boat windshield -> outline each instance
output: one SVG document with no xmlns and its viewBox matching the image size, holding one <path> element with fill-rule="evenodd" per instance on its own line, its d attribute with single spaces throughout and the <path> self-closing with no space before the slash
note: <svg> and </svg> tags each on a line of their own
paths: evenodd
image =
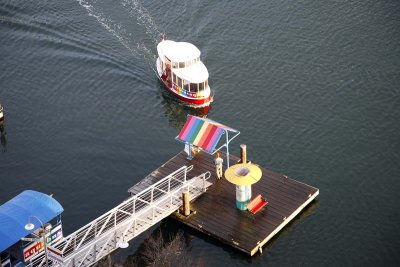
<svg viewBox="0 0 400 267">
<path fill-rule="evenodd" d="M 187 91 L 194 92 L 199 92 L 203 91 L 207 88 L 208 84 L 208 81 L 206 81 L 202 83 L 184 83 L 183 89 Z"/>
<path fill-rule="evenodd" d="M 182 79 L 174 73 L 172 73 L 172 77 L 173 81 L 177 86 L 186 91 L 193 92 L 199 92 L 203 91 L 207 88 L 208 84 L 208 80 L 204 81 L 206 82 L 198 83 L 190 83 L 186 80 Z"/>
</svg>

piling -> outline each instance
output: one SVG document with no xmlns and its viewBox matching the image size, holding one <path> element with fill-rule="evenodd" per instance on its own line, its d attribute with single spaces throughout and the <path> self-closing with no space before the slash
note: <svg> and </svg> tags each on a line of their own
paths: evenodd
<svg viewBox="0 0 400 267">
<path fill-rule="evenodd" d="M 183 209 L 183 215 L 185 216 L 189 216 L 190 214 L 190 193 L 188 192 L 184 192 L 182 193 L 183 207 L 182 205 Z"/>
<path fill-rule="evenodd" d="M 243 163 L 247 163 L 247 148 L 245 144 L 241 144 L 240 146 L 241 154 L 241 162 Z"/>
</svg>

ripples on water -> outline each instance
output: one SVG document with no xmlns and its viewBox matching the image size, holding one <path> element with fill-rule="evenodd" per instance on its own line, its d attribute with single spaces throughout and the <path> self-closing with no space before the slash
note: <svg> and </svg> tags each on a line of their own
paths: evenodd
<svg viewBox="0 0 400 267">
<path fill-rule="evenodd" d="M 4 202 L 27 188 L 54 194 L 64 207 L 63 219 L 65 233 L 70 233 L 109 209 L 127 197 L 126 190 L 182 148 L 174 140 L 188 113 L 200 113 L 181 104 L 165 94 L 153 71 L 156 54 L 155 46 L 161 32 L 173 39 L 192 42 L 200 48 L 203 59 L 210 73 L 210 85 L 216 94 L 209 117 L 241 130 L 241 136 L 232 145 L 233 153 L 239 154 L 238 143 L 247 143 L 250 158 L 266 167 L 318 187 L 321 192 L 319 198 L 264 249 L 264 256 L 257 256 L 251 259 L 196 232 L 184 229 L 190 255 L 209 266 L 244 265 L 399 265 L 398 249 L 400 236 L 397 194 L 400 154 L 399 133 L 400 44 L 399 30 L 400 6 L 396 1 L 319 1 L 315 2 L 293 1 L 214 2 L 148 1 L 126 0 L 108 1 L 1 1 L 0 7 L 0 99 L 6 111 L 7 150 L 0 153 L 0 202 Z M 127 256 L 134 253 L 146 235 L 131 243 L 129 250 L 115 253 L 114 260 L 122 263 Z M 172 227 L 168 220 L 165 227 Z"/>
</svg>

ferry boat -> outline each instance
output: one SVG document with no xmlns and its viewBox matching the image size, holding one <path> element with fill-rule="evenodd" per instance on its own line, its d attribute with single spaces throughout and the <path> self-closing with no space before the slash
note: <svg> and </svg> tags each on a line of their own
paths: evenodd
<svg viewBox="0 0 400 267">
<path fill-rule="evenodd" d="M 55 264 L 55 259 L 50 254 L 49 249 L 63 240 L 63 236 L 61 214 L 64 210 L 60 203 L 51 196 L 37 191 L 30 190 L 26 190 L 0 206 L 0 267 L 46 266 L 50 266 L 50 260 Z"/>
<path fill-rule="evenodd" d="M 209 74 L 207 69 L 200 59 L 200 50 L 192 44 L 187 42 L 176 42 L 171 40 L 167 40 L 163 34 L 157 46 L 158 57 L 156 61 L 157 70 L 157 74 L 160 80 L 172 94 L 184 102 L 189 103 L 197 107 L 202 106 L 208 106 L 212 100 L 211 90 L 208 83 Z"/>
</svg>

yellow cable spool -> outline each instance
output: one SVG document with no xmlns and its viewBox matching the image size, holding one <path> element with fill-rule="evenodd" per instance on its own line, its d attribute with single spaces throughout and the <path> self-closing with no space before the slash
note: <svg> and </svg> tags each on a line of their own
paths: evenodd
<svg viewBox="0 0 400 267">
<path fill-rule="evenodd" d="M 262 175 L 262 172 L 258 165 L 253 164 L 249 163 L 241 163 L 232 166 L 225 170 L 225 178 L 230 182 L 236 185 L 249 185 L 253 184 L 257 182 L 261 179 Z"/>
</svg>

